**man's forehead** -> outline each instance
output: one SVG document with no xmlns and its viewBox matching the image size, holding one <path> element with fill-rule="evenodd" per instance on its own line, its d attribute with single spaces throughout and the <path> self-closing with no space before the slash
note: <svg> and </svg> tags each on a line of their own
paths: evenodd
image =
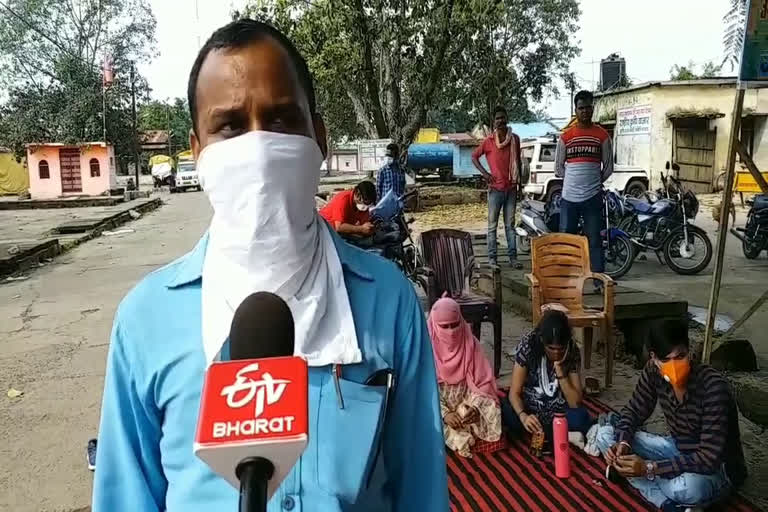
<svg viewBox="0 0 768 512">
<path fill-rule="evenodd" d="M 296 70 L 286 50 L 272 38 L 266 37 L 240 48 L 212 50 L 203 63 L 197 83 L 198 100 L 209 103 L 209 107 L 222 104 L 241 104 L 249 95 L 255 100 L 273 101 L 279 97 L 283 103 L 288 97 L 299 103 L 306 103 L 306 96 L 300 86 Z"/>
</svg>

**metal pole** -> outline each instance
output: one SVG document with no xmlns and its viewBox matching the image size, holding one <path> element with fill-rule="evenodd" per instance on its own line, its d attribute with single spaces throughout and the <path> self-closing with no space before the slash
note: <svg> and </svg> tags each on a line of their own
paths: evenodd
<svg viewBox="0 0 768 512">
<path fill-rule="evenodd" d="M 200 22 L 199 17 L 198 0 L 195 0 L 195 9 L 196 23 L 197 41 L 198 49 L 202 48 L 201 47 L 200 36 Z"/>
<path fill-rule="evenodd" d="M 106 145 L 107 142 L 106 121 L 107 114 L 106 109 L 106 87 L 103 83 L 102 87 L 103 105 L 103 135 L 102 139 Z"/>
<path fill-rule="evenodd" d="M 131 84 L 132 106 L 132 125 L 133 133 L 132 137 L 133 141 L 133 152 L 135 168 L 135 181 L 136 191 L 139 191 L 139 178 L 140 172 L 139 161 L 138 142 L 137 119 L 136 105 L 135 82 L 135 68 L 134 63 L 131 63 L 130 76 Z"/>
<path fill-rule="evenodd" d="M 172 154 L 171 128 L 170 121 L 170 106 L 167 102 L 166 105 L 167 126 L 168 146 L 168 156 L 170 157 Z"/>
<path fill-rule="evenodd" d="M 715 268 L 712 283 L 702 357 L 702 362 L 709 364 L 713 343 L 713 334 L 721 284 L 724 251 L 728 234 L 727 224 L 728 220 L 728 214 L 732 201 L 735 164 L 745 91 L 743 88 L 739 88 L 736 94 L 732 116 L 728 157 L 726 167 L 725 187 L 722 194 L 720 222 L 718 233 L 715 260 Z"/>
</svg>

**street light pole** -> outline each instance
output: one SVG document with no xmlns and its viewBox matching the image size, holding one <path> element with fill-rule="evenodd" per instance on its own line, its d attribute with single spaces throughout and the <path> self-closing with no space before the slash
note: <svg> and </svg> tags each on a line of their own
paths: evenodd
<svg viewBox="0 0 768 512">
<path fill-rule="evenodd" d="M 135 168 L 135 190 L 139 191 L 139 180 L 140 170 L 139 161 L 138 142 L 137 119 L 136 104 L 135 81 L 135 67 L 132 61 L 130 73 L 132 104 L 132 120 L 133 134 L 132 138 L 133 146 L 133 152 Z"/>
</svg>

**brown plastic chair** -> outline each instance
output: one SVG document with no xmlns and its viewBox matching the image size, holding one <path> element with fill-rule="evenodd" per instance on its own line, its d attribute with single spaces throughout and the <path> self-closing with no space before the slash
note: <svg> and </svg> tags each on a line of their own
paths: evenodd
<svg viewBox="0 0 768 512">
<path fill-rule="evenodd" d="M 614 344 L 613 328 L 614 320 L 614 281 L 603 273 L 591 273 L 588 242 L 584 236 L 556 233 L 534 238 L 532 245 L 532 273 L 527 275 L 531 285 L 533 322 L 537 324 L 542 314 L 549 305 L 559 304 L 566 308 L 571 327 L 584 328 L 584 367 L 590 369 L 592 346 L 592 332 L 595 327 L 599 327 L 605 338 L 606 350 L 606 387 L 611 385 L 613 372 Z M 583 306 L 583 289 L 586 279 L 595 279 L 604 283 L 604 302 L 602 310 L 588 309 Z"/>
<path fill-rule="evenodd" d="M 482 265 L 477 263 L 473 250 L 472 235 L 467 232 L 451 229 L 436 229 L 422 233 L 421 238 L 422 251 L 427 269 L 428 281 L 427 292 L 429 309 L 445 293 L 459 303 L 464 318 L 471 326 L 476 337 L 480 338 L 480 327 L 483 322 L 493 323 L 494 335 L 493 351 L 494 355 L 494 373 L 498 377 L 501 364 L 501 336 L 502 328 L 501 306 L 502 302 L 501 291 L 501 274 L 498 266 Z M 477 292 L 473 288 L 482 280 L 487 280 L 492 287 L 493 292 L 492 296 Z"/>
</svg>

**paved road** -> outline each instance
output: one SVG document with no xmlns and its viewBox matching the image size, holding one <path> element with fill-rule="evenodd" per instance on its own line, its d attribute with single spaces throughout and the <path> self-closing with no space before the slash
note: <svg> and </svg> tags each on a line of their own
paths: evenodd
<svg viewBox="0 0 768 512">
<path fill-rule="evenodd" d="M 84 244 L 56 260 L 54 264 L 33 273 L 27 281 L 0 284 L 0 440 L 0 511 L 27 512 L 77 510 L 90 504 L 92 474 L 85 467 L 84 443 L 97 432 L 108 339 L 114 313 L 121 298 L 143 275 L 173 260 L 193 247 L 209 222 L 210 210 L 202 192 L 164 196 L 169 204 L 127 226 L 136 229 L 135 233 L 113 237 L 103 237 Z M 10 399 L 5 395 L 10 386 L 25 393 L 21 399 Z"/>
<path fill-rule="evenodd" d="M 62 256 L 55 263 L 33 273 L 28 280 L 0 284 L 0 403 L 0 493 L 0 511 L 24 512 L 81 510 L 89 505 L 92 475 L 85 467 L 84 448 L 88 438 L 96 436 L 109 333 L 114 313 L 120 299 L 145 274 L 171 261 L 192 248 L 209 223 L 210 209 L 203 193 L 164 195 L 167 205 L 129 225 L 136 233 L 93 240 Z M 722 310 L 736 317 L 768 286 L 768 260 L 764 257 L 752 262 L 745 261 L 736 240 L 728 241 L 728 256 L 721 300 Z M 638 264 L 627 278 L 627 284 L 679 296 L 694 304 L 706 306 L 709 292 L 710 275 L 679 276 L 658 264 L 652 256 L 650 261 Z M 768 314 L 755 315 L 745 328 L 764 360 L 768 360 L 768 343 L 760 333 L 768 327 Z M 5 393 L 11 387 L 25 392 L 21 399 L 9 399 Z M 508 325 L 510 339 L 515 339 L 521 326 L 513 322 Z M 713 230 L 714 225 L 706 212 L 698 223 Z"/>
<path fill-rule="evenodd" d="M 735 322 L 768 288 L 768 256 L 765 251 L 756 260 L 749 260 L 744 257 L 739 240 L 728 233 L 718 312 L 730 316 Z M 646 291 L 653 291 L 669 295 L 687 301 L 692 305 L 707 308 L 710 296 L 714 259 L 706 270 L 695 276 L 686 276 L 677 274 L 659 263 L 655 255 L 650 253 L 646 262 L 637 261 L 629 273 L 621 281 L 628 285 Z M 763 335 L 768 329 L 768 304 L 765 304 L 736 334 L 745 337 L 753 343 L 762 367 L 768 367 L 768 339 Z M 696 221 L 697 225 L 707 230 L 715 250 L 717 237 L 715 223 L 708 208 L 703 208 Z M 745 224 L 746 210 L 738 209 L 736 225 L 741 227 Z"/>
</svg>

